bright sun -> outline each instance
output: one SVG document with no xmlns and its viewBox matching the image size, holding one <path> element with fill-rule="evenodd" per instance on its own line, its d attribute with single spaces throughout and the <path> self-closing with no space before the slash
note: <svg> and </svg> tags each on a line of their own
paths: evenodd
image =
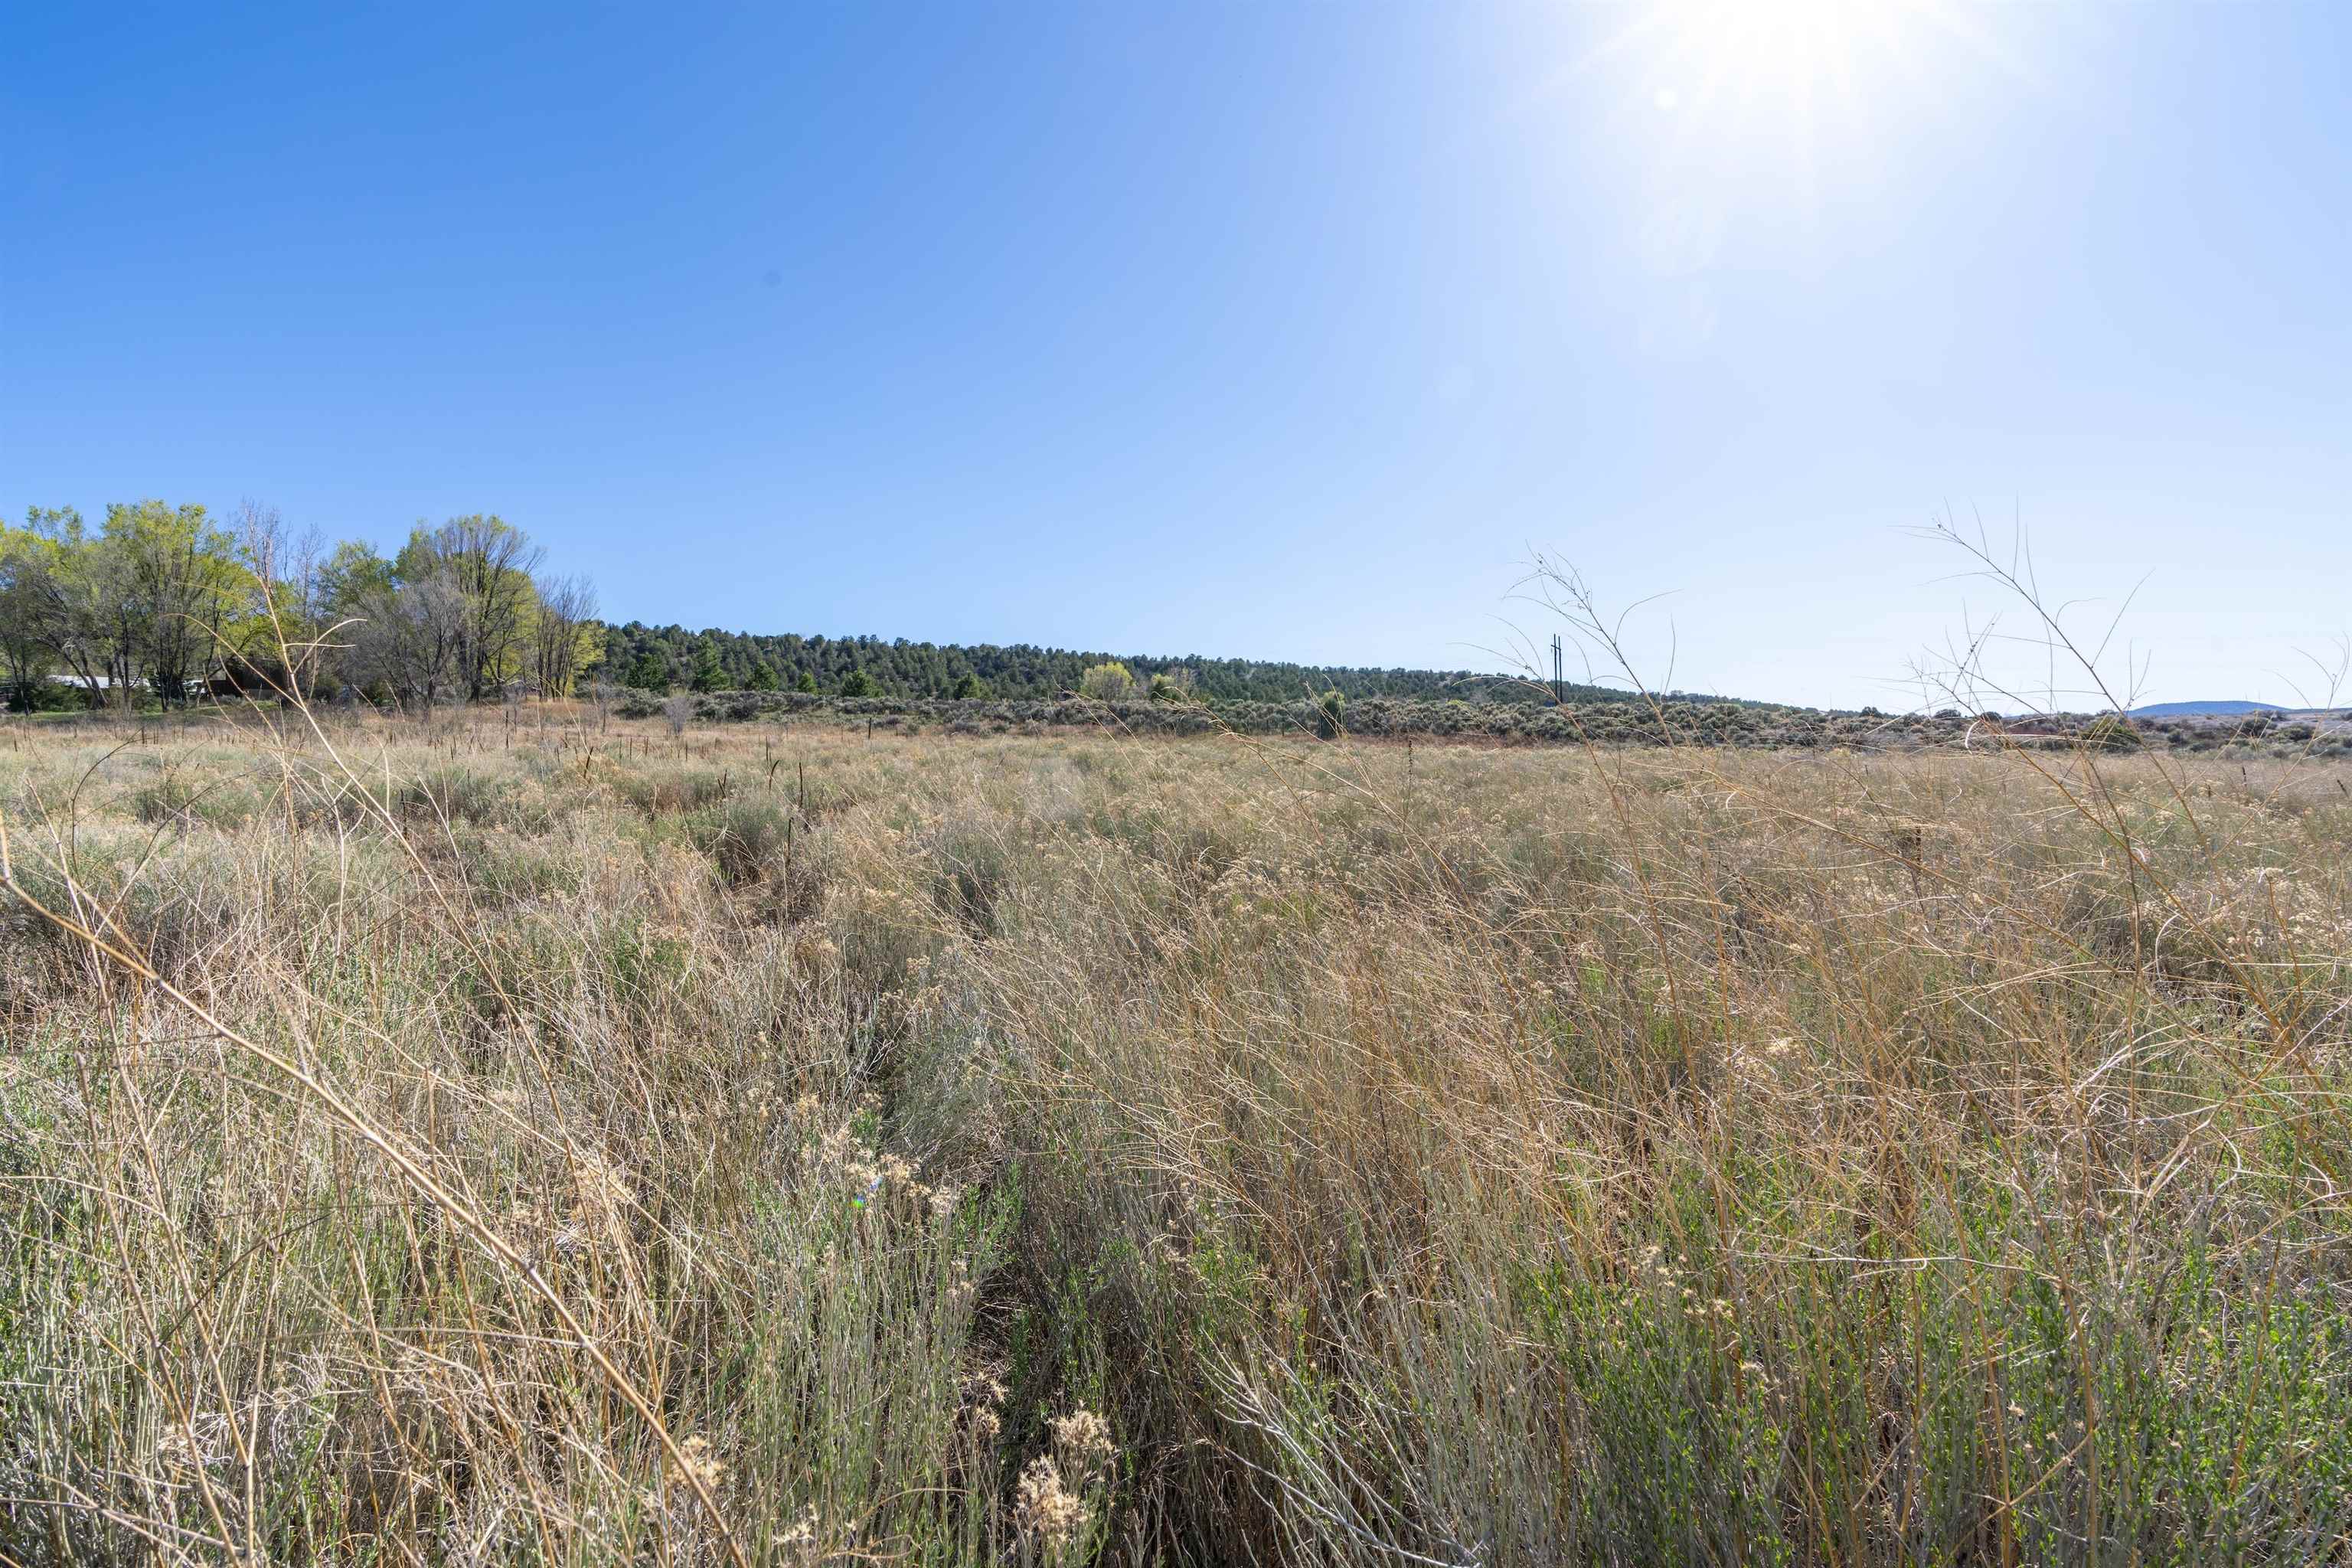
<svg viewBox="0 0 2352 1568">
<path fill-rule="evenodd" d="M 1877 153 L 1944 90 L 1954 55 L 1996 56 L 1979 23 L 1954 0 L 1655 0 L 1625 12 L 1585 64 L 1604 68 L 1634 94 L 1635 112 L 1649 118 L 1654 133 L 1639 139 L 1687 169 L 1707 169 L 1741 180 L 1776 170 L 1796 186 L 1788 198 L 1805 207 L 1829 168 Z"/>
<path fill-rule="evenodd" d="M 1627 37 L 1660 76 L 1654 100 L 1662 109 L 1739 114 L 1801 110 L 1826 99 L 1850 101 L 1876 83 L 1869 73 L 1905 68 L 1905 54 L 1918 42 L 1916 24 L 1928 8 L 1899 0 L 1661 0 L 1628 27 Z"/>
<path fill-rule="evenodd" d="M 1656 0 L 1637 9 L 1601 51 L 1633 64 L 1650 80 L 1649 99 L 1655 110 L 1758 130 L 1768 121 L 1793 130 L 1820 119 L 1861 124 L 1891 112 L 1911 93 L 1932 89 L 1933 53 L 1952 43 L 1981 51 L 1985 41 L 1962 11 L 1946 0 Z"/>
</svg>

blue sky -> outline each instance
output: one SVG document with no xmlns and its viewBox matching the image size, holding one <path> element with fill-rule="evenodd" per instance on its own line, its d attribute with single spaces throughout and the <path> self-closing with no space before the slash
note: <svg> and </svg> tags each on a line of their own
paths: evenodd
<svg viewBox="0 0 2352 1568">
<path fill-rule="evenodd" d="M 1937 7 L 1765 0 L 1747 8 L 1104 4 L 1033 6 L 11 8 L 0 22 L 0 506 L 257 498 L 329 532 L 394 542 L 415 520 L 495 510 L 597 579 L 609 616 L 709 626 L 1453 668 L 1542 619 L 1506 597 L 1530 547 L 1578 562 L 1612 600 L 1669 595 L 1633 623 L 1639 654 L 1682 686 L 1826 703 L 1898 705 L 1912 657 L 1999 600 L 1907 531 L 1947 504 L 2029 524 L 2053 595 L 2113 599 L 2148 577 L 2123 634 L 2149 655 L 2148 697 L 2268 696 L 2352 624 L 2351 8 L 2333 5 Z"/>
</svg>

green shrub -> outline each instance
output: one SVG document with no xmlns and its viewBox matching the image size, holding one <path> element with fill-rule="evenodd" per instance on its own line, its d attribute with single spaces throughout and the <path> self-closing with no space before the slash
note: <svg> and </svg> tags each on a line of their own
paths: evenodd
<svg viewBox="0 0 2352 1568">
<path fill-rule="evenodd" d="M 1078 689 L 1080 695 L 1095 700 L 1121 701 L 1132 695 L 1135 688 L 1134 679 L 1123 662 L 1113 660 L 1089 667 L 1082 675 Z"/>
<path fill-rule="evenodd" d="M 1332 689 L 1325 691 L 1317 701 L 1317 732 L 1324 739 L 1333 739 L 1344 732 L 1346 700 L 1339 690 Z"/>
<path fill-rule="evenodd" d="M 2082 731 L 2083 743 L 2094 750 L 2120 752 L 2140 750 L 2145 743 L 2143 738 L 2128 719 L 2116 715 L 2105 715 L 2095 720 Z"/>
</svg>

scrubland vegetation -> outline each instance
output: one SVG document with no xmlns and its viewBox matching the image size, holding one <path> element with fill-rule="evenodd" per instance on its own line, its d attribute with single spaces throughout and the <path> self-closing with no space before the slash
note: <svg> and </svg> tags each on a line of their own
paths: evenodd
<svg viewBox="0 0 2352 1568">
<path fill-rule="evenodd" d="M 10 731 L 0 763 L 12 899 L 0 928 L 0 1552 L 26 1563 L 2190 1563 L 2340 1561 L 2352 1528 L 2351 771 L 2336 763 L 2022 752 L 1403 747 L 1304 739 L 860 734 L 811 726 L 320 719 L 263 708 L 215 726 Z"/>
<path fill-rule="evenodd" d="M 798 693 L 722 691 L 661 698 L 636 692 L 623 693 L 613 710 L 632 718 L 675 712 L 704 721 L 803 720 L 907 728 L 938 724 L 970 734 L 1085 730 L 1130 735 L 1329 735 L 1340 729 L 1359 739 L 1465 741 L 1495 743 L 1915 751 L 1938 747 L 2091 746 L 2104 752 L 2161 750 L 2227 758 L 2352 757 L 2352 718 L 2334 713 L 2283 723 L 2264 717 L 2127 721 L 2093 714 L 2050 714 L 2004 720 L 1948 709 L 1930 713 L 1842 712 L 1765 703 L 1676 699 L 1654 702 L 1631 693 L 1563 702 L 1373 698 L 1351 700 L 1334 689 L 1316 700 L 1202 701 L 845 699 Z M 1520 681 L 1520 695 L 1540 687 Z"/>
</svg>

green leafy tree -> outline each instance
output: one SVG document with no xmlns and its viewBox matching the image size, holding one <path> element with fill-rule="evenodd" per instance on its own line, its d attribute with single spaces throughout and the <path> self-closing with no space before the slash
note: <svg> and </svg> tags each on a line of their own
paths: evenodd
<svg viewBox="0 0 2352 1568">
<path fill-rule="evenodd" d="M 391 689 L 386 653 L 400 639 L 397 631 L 384 624 L 400 594 L 394 563 L 365 542 L 348 541 L 338 543 L 318 566 L 312 591 L 321 631 L 331 645 L 324 657 L 334 674 L 371 693 L 370 701 L 388 700 Z"/>
<path fill-rule="evenodd" d="M 716 647 L 706 643 L 698 652 L 690 680 L 691 689 L 698 692 L 716 692 L 726 688 L 726 677 Z"/>
<path fill-rule="evenodd" d="M 237 619 L 252 612 L 255 581 L 234 538 L 212 523 L 203 507 L 146 500 L 110 505 L 103 530 L 93 538 L 75 511 L 33 510 L 23 531 L 1 531 L 0 555 L 5 557 L 12 664 L 23 668 L 26 656 L 47 657 L 81 679 L 94 704 L 110 695 L 128 706 L 141 683 L 166 701 L 184 701 L 221 658 Z"/>
<path fill-rule="evenodd" d="M 110 506 L 100 549 L 111 582 L 113 613 L 117 618 L 117 689 L 126 700 L 133 684 L 142 680 L 163 702 L 182 702 L 219 658 L 229 621 L 249 605 L 253 581 L 231 536 L 213 524 L 201 504 L 178 506 L 153 500 Z"/>
<path fill-rule="evenodd" d="M 1132 695 L 1136 682 L 1124 662 L 1113 660 L 1091 666 L 1083 673 L 1078 688 L 1081 696 L 1107 702 L 1123 700 Z"/>
<path fill-rule="evenodd" d="M 871 677 L 864 669 L 852 669 L 843 679 L 840 689 L 840 695 L 845 698 L 866 698 L 876 694 L 876 686 Z"/>
<path fill-rule="evenodd" d="M 958 677 L 950 691 L 951 697 L 963 700 L 984 700 L 992 696 L 988 684 L 973 672 L 966 671 Z"/>
<path fill-rule="evenodd" d="M 26 527 L 19 531 L 0 523 L 0 660 L 5 660 L 11 706 L 26 711 L 43 705 L 51 671 L 62 663 L 83 674 L 68 649 L 72 625 L 73 590 L 68 581 L 72 552 L 82 546 L 82 520 L 70 509 L 28 509 Z M 99 689 L 95 680 L 84 674 L 89 693 L 95 701 Z"/>
<path fill-rule="evenodd" d="M 818 693 L 819 688 L 815 674 L 811 670 L 803 668 L 799 673 L 794 680 L 793 689 L 800 693 L 813 695 Z"/>
<path fill-rule="evenodd" d="M 468 700 L 481 700 L 525 672 L 537 603 L 536 573 L 544 560 L 544 552 L 520 531 L 492 514 L 451 519 L 436 529 L 415 528 L 394 565 L 403 585 L 430 582 L 438 586 L 431 605 L 453 623 L 457 682 Z"/>
<path fill-rule="evenodd" d="M 394 588 L 396 582 L 394 565 L 366 542 L 349 541 L 338 544 L 320 570 L 319 593 L 327 609 L 341 618 L 360 615 L 362 607 Z"/>
<path fill-rule="evenodd" d="M 755 663 L 747 679 L 746 689 L 752 691 L 770 692 L 778 690 L 781 684 L 777 671 L 769 661 L 762 659 Z"/>
</svg>

